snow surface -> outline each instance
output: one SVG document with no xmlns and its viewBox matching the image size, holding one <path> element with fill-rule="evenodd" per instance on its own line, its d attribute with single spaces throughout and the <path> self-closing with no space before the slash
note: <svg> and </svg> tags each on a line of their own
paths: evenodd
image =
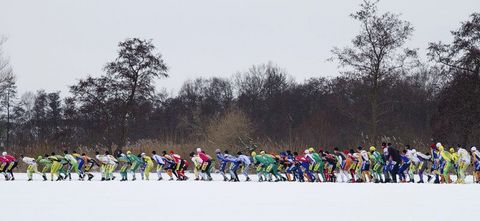
<svg viewBox="0 0 480 221">
<path fill-rule="evenodd" d="M 389 220 L 474 220 L 478 218 L 480 202 L 480 185 L 475 184 L 457 185 L 411 184 L 379 184 L 313 183 L 268 183 L 248 182 L 232 183 L 220 181 L 205 182 L 193 181 L 136 181 L 120 182 L 116 180 L 107 182 L 93 181 L 75 181 L 43 182 L 40 177 L 34 175 L 34 182 L 26 182 L 26 174 L 17 174 L 15 181 L 0 181 L 0 202 L 1 220 L 100 220 L 196 220 L 220 220 L 224 221 L 241 220 L 263 220 L 267 221 L 288 220 Z M 214 180 L 220 180 L 220 175 L 214 174 Z M 152 174 L 150 178 L 156 178 L 156 174 Z"/>
</svg>

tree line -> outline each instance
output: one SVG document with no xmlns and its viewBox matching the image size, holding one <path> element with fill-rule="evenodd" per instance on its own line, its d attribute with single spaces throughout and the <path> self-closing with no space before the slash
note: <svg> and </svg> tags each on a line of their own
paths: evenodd
<svg viewBox="0 0 480 221">
<path fill-rule="evenodd" d="M 148 145 L 177 146 L 183 147 L 204 146 L 238 148 L 298 148 L 307 146 L 342 147 L 377 144 L 381 141 L 415 145 L 418 149 L 424 147 L 433 140 L 441 140 L 445 143 L 467 145 L 478 144 L 480 135 L 480 14 L 474 12 L 467 21 L 461 22 L 458 29 L 451 31 L 453 42 L 433 42 L 428 45 L 427 61 L 422 61 L 417 50 L 405 46 L 415 31 L 411 23 L 401 19 L 400 15 L 389 12 L 383 13 L 378 12 L 377 1 L 364 1 L 357 12 L 351 14 L 352 19 L 358 22 L 360 30 L 345 47 L 333 47 L 331 61 L 339 64 L 339 75 L 334 77 L 316 77 L 297 83 L 286 70 L 273 63 L 255 65 L 228 78 L 221 77 L 201 78 L 186 81 L 176 95 L 155 88 L 154 81 L 160 78 L 169 77 L 167 64 L 150 40 L 131 38 L 119 43 L 117 58 L 104 66 L 104 73 L 99 77 L 88 76 L 71 85 L 67 94 L 42 90 L 17 95 L 14 74 L 5 55 L 0 52 L 0 95 L 1 101 L 0 140 L 3 147 L 14 151 L 44 147 L 53 148 L 73 148 L 80 147 L 116 149 L 142 145 L 139 143 L 149 141 Z"/>
</svg>

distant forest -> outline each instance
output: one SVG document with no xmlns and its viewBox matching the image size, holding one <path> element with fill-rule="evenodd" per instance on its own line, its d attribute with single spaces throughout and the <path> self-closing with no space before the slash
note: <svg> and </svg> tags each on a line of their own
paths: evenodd
<svg viewBox="0 0 480 221">
<path fill-rule="evenodd" d="M 415 30 L 412 24 L 391 12 L 379 13 L 376 2 L 365 1 L 351 16 L 359 24 L 359 32 L 342 46 L 332 48 L 330 61 L 339 64 L 337 77 L 315 77 L 299 83 L 293 80 L 294 73 L 288 73 L 278 64 L 270 63 L 255 65 L 229 77 L 198 78 L 186 81 L 176 95 L 154 88 L 154 80 L 169 77 L 168 65 L 149 39 L 130 38 L 119 43 L 117 59 L 105 64 L 101 77 L 85 77 L 69 87 L 69 93 L 40 91 L 17 94 L 15 75 L 4 52 L 0 54 L 0 148 L 19 153 L 23 152 L 38 153 L 54 150 L 83 148 L 87 150 L 104 149 L 140 148 L 161 150 L 171 148 L 184 152 L 198 146 L 209 149 L 224 148 L 230 149 L 259 148 L 270 150 L 295 149 L 312 146 L 327 149 L 335 147 L 346 148 L 391 142 L 398 146 L 408 144 L 419 149 L 426 148 L 433 140 L 448 144 L 467 146 L 480 143 L 480 13 L 474 13 L 455 30 L 451 31 L 453 42 L 441 42 L 431 39 L 426 55 L 419 55 L 418 50 L 405 47 Z"/>
</svg>

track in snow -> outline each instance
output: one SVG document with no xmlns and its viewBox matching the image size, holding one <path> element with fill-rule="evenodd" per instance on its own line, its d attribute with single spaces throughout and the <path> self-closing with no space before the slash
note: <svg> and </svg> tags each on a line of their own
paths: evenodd
<svg viewBox="0 0 480 221">
<path fill-rule="evenodd" d="M 274 183 L 242 182 L 238 183 L 181 181 L 135 181 L 121 182 L 117 181 L 103 182 L 72 181 L 44 182 L 37 176 L 37 181 L 26 182 L 26 174 L 17 174 L 17 180 L 6 182 L 0 179 L 0 206 L 2 213 L 2 220 L 22 220 L 33 219 L 37 221 L 48 220 L 167 220 L 220 220 L 224 221 L 247 220 L 336 220 L 436 220 L 475 220 L 478 216 L 480 185 L 383 184 L 307 183 L 290 183 L 286 182 Z M 221 180 L 219 174 L 214 174 L 214 180 Z M 150 176 L 156 179 L 156 173 Z"/>
</svg>

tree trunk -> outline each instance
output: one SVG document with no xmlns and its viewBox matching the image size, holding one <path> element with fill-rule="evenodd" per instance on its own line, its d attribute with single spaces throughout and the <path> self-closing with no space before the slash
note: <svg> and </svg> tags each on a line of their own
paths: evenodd
<svg viewBox="0 0 480 221">
<path fill-rule="evenodd" d="M 375 142 L 377 138 L 377 132 L 378 112 L 378 75 L 375 75 L 373 81 L 373 85 L 371 95 L 371 131 L 370 138 L 371 142 Z"/>
<path fill-rule="evenodd" d="M 125 145 L 126 145 L 126 141 L 128 136 L 128 122 L 129 114 L 132 113 L 132 109 L 134 104 L 136 91 L 138 86 L 138 71 L 137 73 L 132 86 L 131 91 L 126 104 L 126 109 L 124 114 L 123 117 L 121 125 L 122 131 L 120 142 L 117 148 L 117 151 L 122 150 Z"/>
<path fill-rule="evenodd" d="M 10 137 L 9 135 L 10 131 L 10 104 L 9 100 L 10 96 L 8 89 L 7 90 L 7 117 L 6 134 L 6 145 L 4 146 L 9 147 Z"/>
<path fill-rule="evenodd" d="M 128 112 L 128 110 L 126 110 L 126 111 L 122 118 L 121 127 L 121 135 L 120 140 L 117 147 L 116 151 L 122 150 L 125 145 L 126 145 L 127 135 L 128 131 L 127 130 Z"/>
</svg>

